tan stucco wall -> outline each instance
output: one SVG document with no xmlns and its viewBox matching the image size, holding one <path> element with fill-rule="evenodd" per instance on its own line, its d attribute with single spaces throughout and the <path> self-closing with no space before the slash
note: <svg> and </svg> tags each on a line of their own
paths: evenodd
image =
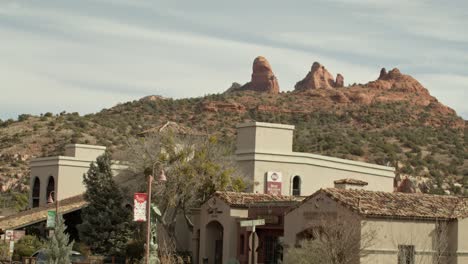
<svg viewBox="0 0 468 264">
<path fill-rule="evenodd" d="M 333 181 L 345 178 L 352 178 L 362 180 L 370 183 L 364 189 L 393 192 L 394 168 L 372 164 L 306 153 L 292 152 L 292 138 L 293 126 L 264 123 L 247 123 L 238 126 L 236 161 L 248 179 L 254 182 L 254 192 L 265 193 L 266 173 L 270 171 L 281 172 L 283 176 L 282 187 L 282 195 L 292 195 L 291 184 L 292 178 L 297 175 L 301 177 L 301 196 L 310 195 L 321 188 L 333 187 Z"/>
<path fill-rule="evenodd" d="M 437 241 L 435 238 L 435 233 L 436 225 L 435 221 L 405 220 L 387 219 L 367 219 L 362 232 L 374 231 L 376 235 L 371 247 L 367 249 L 370 255 L 363 259 L 361 263 L 372 263 L 393 264 L 398 262 L 398 245 L 414 245 L 416 253 L 415 259 L 416 263 L 432 263 L 433 256 Z"/>
<path fill-rule="evenodd" d="M 40 206 L 45 205 L 47 202 L 46 192 L 49 176 L 53 176 L 55 181 L 55 187 L 56 197 L 61 200 L 74 196 L 82 194 L 85 190 L 85 187 L 83 183 L 83 176 L 89 169 L 91 162 L 95 161 L 97 157 L 105 152 L 105 147 L 101 146 L 73 144 L 66 146 L 66 156 L 59 156 L 38 158 L 31 160 L 30 165 L 31 172 L 30 185 L 32 191 L 32 189 L 35 177 L 37 177 L 41 180 Z M 122 166 L 117 165 L 113 167 L 114 172 L 118 172 L 118 170 L 122 169 Z M 29 203 L 32 208 L 32 192 L 31 190 Z M 72 156 L 70 155 L 77 155 L 78 157 Z"/>
<path fill-rule="evenodd" d="M 454 230 L 450 233 L 451 237 L 451 241 L 456 241 L 452 247 L 454 252 L 457 252 L 457 260 L 456 264 L 468 264 L 468 218 L 460 219 L 451 224 L 451 229 Z"/>
<path fill-rule="evenodd" d="M 50 175 L 51 176 L 55 179 L 55 185 L 57 181 L 58 170 L 58 166 L 50 165 L 49 166 L 31 167 L 30 178 L 30 184 L 29 203 L 29 207 L 32 207 L 32 191 L 34 182 L 36 178 L 39 178 L 40 182 L 40 195 L 39 206 L 47 204 L 47 201 L 48 197 L 46 197 L 46 191 Z M 58 188 L 56 184 L 55 189 Z"/>
<path fill-rule="evenodd" d="M 255 151 L 270 152 L 292 152 L 293 134 L 294 126 L 281 124 L 277 124 L 257 122 L 251 122 L 237 125 L 237 153 L 247 153 Z"/>
<path fill-rule="evenodd" d="M 96 158 L 104 153 L 107 147 L 94 145 L 78 144 L 69 144 L 65 146 L 65 151 L 64 156 L 74 157 L 78 159 L 93 160 L 97 159 Z"/>
<path fill-rule="evenodd" d="M 288 248 L 292 248 L 296 246 L 299 241 L 297 235 L 301 232 L 313 226 L 327 225 L 327 221 L 339 219 L 346 224 L 349 231 L 359 237 L 361 230 L 361 219 L 357 215 L 352 213 L 322 193 L 319 194 L 305 202 L 295 209 L 287 213 L 284 218 L 284 243 L 285 247 L 284 258 L 284 263 L 291 263 L 288 259 Z"/>
<path fill-rule="evenodd" d="M 436 239 L 436 228 L 438 224 L 436 220 L 403 219 L 381 218 L 372 218 L 368 217 L 361 220 L 356 214 L 348 209 L 343 207 L 322 193 L 320 193 L 311 199 L 305 202 L 295 209 L 286 214 L 285 218 L 284 233 L 284 242 L 287 247 L 293 247 L 296 243 L 296 235 L 311 226 L 315 220 L 310 217 L 319 214 L 335 212 L 337 216 L 354 221 L 361 221 L 361 236 L 369 236 L 371 233 L 373 238 L 369 246 L 364 249 L 368 256 L 361 259 L 361 263 L 372 264 L 370 263 L 389 264 L 397 263 L 398 253 L 398 245 L 414 245 L 416 253 L 415 263 L 433 263 L 434 256 L 440 240 Z M 454 256 L 443 260 L 443 263 L 452 264 L 468 264 L 468 219 L 461 219 L 457 221 L 443 222 L 448 224 L 448 229 L 443 229 L 444 237 L 447 241 L 442 248 L 447 248 L 450 254 Z M 287 262 L 287 251 L 286 249 L 285 259 Z"/>
<path fill-rule="evenodd" d="M 237 218 L 246 218 L 248 215 L 248 209 L 232 209 L 220 199 L 216 197 L 213 197 L 201 206 L 199 214 L 199 225 L 194 228 L 194 230 L 200 229 L 200 254 L 198 260 L 201 264 L 204 258 L 208 258 L 209 264 L 213 264 L 213 260 L 210 255 L 212 251 L 215 252 L 212 243 L 211 245 L 212 240 L 207 235 L 207 226 L 210 222 L 215 221 L 219 222 L 223 227 L 223 263 L 227 263 L 229 259 L 234 259 L 237 257 L 238 227 Z M 209 214 L 208 212 L 210 208 L 211 200 L 216 200 L 216 211 L 221 212 L 216 214 Z M 197 231 L 193 233 L 196 235 Z"/>
</svg>

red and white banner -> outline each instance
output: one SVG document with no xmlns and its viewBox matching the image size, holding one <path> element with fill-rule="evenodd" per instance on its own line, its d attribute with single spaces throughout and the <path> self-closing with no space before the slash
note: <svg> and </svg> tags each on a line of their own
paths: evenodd
<svg viewBox="0 0 468 264">
<path fill-rule="evenodd" d="M 146 215 L 147 203 L 148 197 L 146 193 L 135 193 L 134 196 L 134 221 L 139 222 L 144 222 L 147 220 Z"/>
<path fill-rule="evenodd" d="M 281 195 L 282 193 L 282 173 L 280 172 L 267 172 L 267 184 L 266 193 L 268 194 L 277 195 Z"/>
</svg>

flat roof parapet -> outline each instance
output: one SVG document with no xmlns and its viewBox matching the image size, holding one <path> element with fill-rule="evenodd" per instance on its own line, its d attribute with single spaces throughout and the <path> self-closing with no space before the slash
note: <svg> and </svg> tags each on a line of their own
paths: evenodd
<svg viewBox="0 0 468 264">
<path fill-rule="evenodd" d="M 294 130 L 296 126 L 292 125 L 280 124 L 273 123 L 259 122 L 245 122 L 247 123 L 242 123 L 237 125 L 236 128 L 256 127 L 275 128 L 279 129 Z"/>
</svg>

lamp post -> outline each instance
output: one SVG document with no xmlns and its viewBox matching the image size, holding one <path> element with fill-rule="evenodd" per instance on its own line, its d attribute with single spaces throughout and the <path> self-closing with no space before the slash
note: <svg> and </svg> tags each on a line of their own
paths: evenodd
<svg viewBox="0 0 468 264">
<path fill-rule="evenodd" d="M 147 192 L 148 198 L 146 211 L 147 217 L 146 222 L 147 220 L 146 233 L 146 243 L 145 262 L 147 264 L 151 264 L 149 263 L 150 255 L 151 231 L 151 205 L 152 187 L 153 175 L 150 175 L 148 177 L 147 188 Z M 164 170 L 161 170 L 161 172 L 158 178 L 158 182 L 165 182 L 168 180 L 167 179 L 165 175 Z M 154 165 L 153 167 L 153 173 L 154 175 Z"/>
<path fill-rule="evenodd" d="M 59 203 L 56 191 L 51 191 L 49 194 L 48 200 L 47 202 L 48 204 L 53 203 L 54 203 L 55 200 L 55 207 L 56 213 L 55 218 L 56 224 L 58 221 L 58 213 Z M 55 194 L 56 198 L 54 199 L 52 194 Z"/>
</svg>

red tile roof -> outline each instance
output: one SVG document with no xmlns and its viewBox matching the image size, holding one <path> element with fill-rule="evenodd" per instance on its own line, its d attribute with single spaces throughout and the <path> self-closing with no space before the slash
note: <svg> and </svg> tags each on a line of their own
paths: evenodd
<svg viewBox="0 0 468 264">
<path fill-rule="evenodd" d="M 332 199 L 344 206 L 362 215 L 369 216 L 408 218 L 445 219 L 451 219 L 464 218 L 468 217 L 468 198 L 464 197 L 411 193 L 395 193 L 375 191 L 329 188 L 320 190 L 305 199 L 303 203 L 320 193 L 324 193 Z"/>
<path fill-rule="evenodd" d="M 232 207 L 243 207 L 256 206 L 264 204 L 275 204 L 279 206 L 283 205 L 287 205 L 289 206 L 298 202 L 304 199 L 300 197 L 277 195 L 266 194 L 254 193 L 250 193 L 228 192 L 221 192 L 217 191 L 219 192 L 215 192 L 214 196 L 218 197 Z"/>
<path fill-rule="evenodd" d="M 43 221 L 47 220 L 47 211 L 51 210 L 55 210 L 55 204 L 47 204 L 49 205 L 39 207 L 24 211 L 18 213 L 13 215 L 0 219 L 0 230 L 4 230 L 20 228 Z M 80 209 L 86 206 L 87 202 L 84 200 L 83 195 L 80 195 L 72 197 L 59 201 L 59 213 L 69 213 Z"/>
</svg>

